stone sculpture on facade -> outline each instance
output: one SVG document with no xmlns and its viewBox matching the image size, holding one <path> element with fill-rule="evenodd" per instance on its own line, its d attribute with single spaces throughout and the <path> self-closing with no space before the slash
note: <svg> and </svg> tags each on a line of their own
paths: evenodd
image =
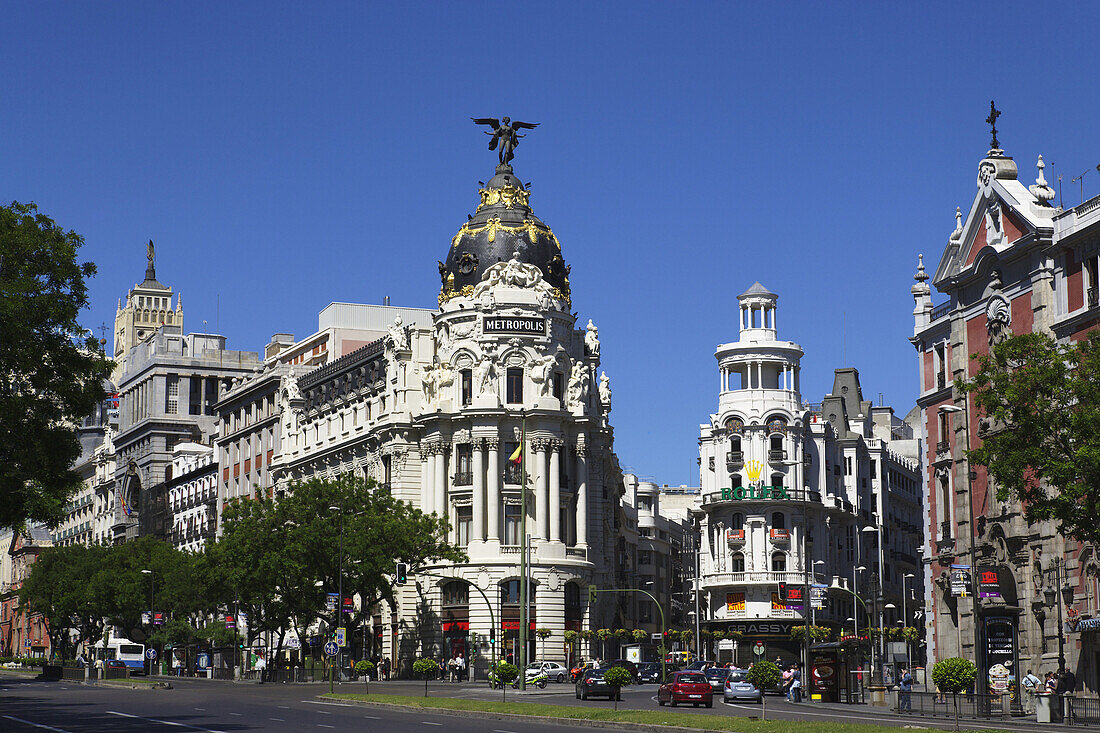
<svg viewBox="0 0 1100 733">
<path fill-rule="evenodd" d="M 1001 292 L 1002 286 L 1001 273 L 995 269 L 991 274 L 990 290 L 992 291 L 988 299 L 986 308 L 988 343 L 991 348 L 1005 340 L 1011 332 L 1011 307 L 1008 301 Z"/>
<path fill-rule="evenodd" d="M 611 410 L 611 406 L 612 394 L 610 386 L 610 380 L 605 371 L 601 375 L 599 385 L 599 394 L 601 403 L 605 411 L 610 412 Z"/>
<path fill-rule="evenodd" d="M 598 338 L 598 329 L 594 324 L 590 318 L 586 327 L 585 341 L 586 353 L 590 356 L 598 357 L 600 352 L 600 346 Z"/>
<path fill-rule="evenodd" d="M 537 385 L 539 395 L 543 397 L 550 397 L 552 386 L 552 379 L 551 375 L 555 361 L 555 357 L 549 354 L 542 358 L 535 357 L 531 363 L 530 374 L 530 378 Z"/>
<path fill-rule="evenodd" d="M 541 270 L 537 266 L 519 261 L 519 252 L 514 252 L 512 258 L 506 262 L 499 262 L 486 270 L 481 281 L 473 290 L 472 297 L 477 299 L 490 292 L 497 286 L 536 289 L 541 297 L 545 296 L 552 297 L 550 285 L 544 281 Z"/>
<path fill-rule="evenodd" d="M 393 323 L 390 328 L 388 333 L 393 345 L 394 350 L 399 351 L 407 350 L 409 347 L 407 328 L 404 324 L 400 314 L 397 314 Z"/>
<path fill-rule="evenodd" d="M 586 404 L 588 398 L 590 386 L 590 377 L 588 367 L 584 362 L 578 361 L 573 364 L 569 382 L 569 401 L 571 406 L 582 406 Z"/>
<path fill-rule="evenodd" d="M 495 353 L 491 350 L 487 350 L 482 358 L 478 363 L 474 373 L 475 381 L 480 396 L 497 396 L 497 375 L 495 363 Z"/>
</svg>

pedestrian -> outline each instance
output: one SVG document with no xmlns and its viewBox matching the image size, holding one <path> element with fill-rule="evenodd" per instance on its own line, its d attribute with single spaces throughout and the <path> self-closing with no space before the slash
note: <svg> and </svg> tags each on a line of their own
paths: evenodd
<svg viewBox="0 0 1100 733">
<path fill-rule="evenodd" d="M 903 666 L 899 686 L 899 702 L 898 707 L 900 711 L 912 713 L 911 698 L 913 679 L 908 669 Z"/>
<path fill-rule="evenodd" d="M 1076 679 L 1074 674 L 1071 670 L 1062 669 L 1059 674 L 1061 675 L 1060 679 L 1058 692 L 1064 694 L 1071 694 L 1075 691 L 1076 685 Z"/>
<path fill-rule="evenodd" d="M 801 701 L 802 690 L 800 665 L 796 664 L 791 673 L 791 684 L 790 695 L 792 703 L 800 703 Z"/>
<path fill-rule="evenodd" d="M 1028 714 L 1036 712 L 1036 697 L 1043 685 L 1042 680 L 1029 669 L 1022 682 L 1024 690 L 1024 697 L 1023 701 L 1025 708 L 1024 712 Z"/>
<path fill-rule="evenodd" d="M 464 681 L 467 664 L 461 652 L 456 656 L 456 663 L 458 674 L 458 681 Z"/>
<path fill-rule="evenodd" d="M 1056 694 L 1058 687 L 1058 682 L 1057 675 L 1052 672 L 1047 672 L 1045 683 L 1046 693 L 1049 694 Z"/>
<path fill-rule="evenodd" d="M 782 685 L 785 691 L 785 698 L 789 703 L 791 700 L 792 668 L 786 668 L 782 674 Z"/>
</svg>

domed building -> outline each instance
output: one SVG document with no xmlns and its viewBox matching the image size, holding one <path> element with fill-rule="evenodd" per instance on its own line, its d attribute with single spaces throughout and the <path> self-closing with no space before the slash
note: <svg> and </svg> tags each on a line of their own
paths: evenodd
<svg viewBox="0 0 1100 733">
<path fill-rule="evenodd" d="M 530 538 L 528 658 L 567 662 L 566 630 L 629 625 L 627 604 L 605 593 L 590 607 L 586 586 L 615 587 L 623 579 L 616 540 L 623 476 L 612 448 L 609 378 L 601 374 L 599 333 L 591 320 L 579 328 L 573 313 L 567 267 L 555 233 L 531 211 L 528 190 L 505 163 L 479 192 L 477 209 L 452 237 L 445 260 L 437 262 L 441 281 L 437 312 L 412 324 L 396 316 L 385 337 L 299 378 L 282 390 L 282 447 L 270 466 L 278 489 L 292 480 L 354 471 L 377 479 L 398 498 L 448 518 L 452 528 L 450 540 L 466 549 L 470 562 L 412 569 L 395 608 L 378 608 L 373 616 L 371 653 L 397 660 L 462 653 L 482 673 L 493 657 L 520 660 L 520 557 L 524 527 Z M 507 460 L 521 444 L 528 481 L 526 501 L 521 493 L 521 468 Z M 546 638 L 536 638 L 535 629 L 550 630 Z"/>
</svg>

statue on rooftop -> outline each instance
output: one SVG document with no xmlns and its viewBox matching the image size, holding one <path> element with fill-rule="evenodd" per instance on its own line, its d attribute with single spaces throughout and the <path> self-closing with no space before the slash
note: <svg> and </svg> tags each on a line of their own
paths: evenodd
<svg viewBox="0 0 1100 733">
<path fill-rule="evenodd" d="M 519 145 L 519 140 L 526 136 L 516 133 L 521 129 L 534 129 L 540 123 L 528 123 L 519 121 L 512 123 L 509 117 L 505 116 L 500 120 L 493 118 L 471 118 L 475 124 L 489 126 L 493 129 L 484 133 L 491 136 L 488 150 L 496 150 L 499 142 L 499 161 L 501 166 L 508 165 L 514 157 L 513 151 Z"/>
</svg>

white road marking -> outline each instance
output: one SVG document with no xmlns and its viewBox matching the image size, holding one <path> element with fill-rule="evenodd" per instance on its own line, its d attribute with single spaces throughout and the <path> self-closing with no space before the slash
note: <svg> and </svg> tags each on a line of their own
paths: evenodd
<svg viewBox="0 0 1100 733">
<path fill-rule="evenodd" d="M 280 706 L 276 706 L 280 709 L 290 709 L 289 706 L 285 706 L 279 705 Z"/>
<path fill-rule="evenodd" d="M 360 707 L 354 704 L 348 703 L 343 703 L 323 701 L 313 700 L 303 700 L 299 702 L 320 705 L 336 706 L 343 707 Z"/>
<path fill-rule="evenodd" d="M 234 712 L 230 712 L 227 714 L 234 716 L 239 716 L 243 715 L 240 713 Z"/>
<path fill-rule="evenodd" d="M 493 733 L 518 733 L 514 731 L 500 730 L 494 730 Z"/>
<path fill-rule="evenodd" d="M 205 708 L 203 708 L 195 707 L 194 710 L 199 711 L 205 711 Z"/>
<path fill-rule="evenodd" d="M 379 720 L 380 718 L 377 716 L 373 716 L 365 715 L 364 718 L 369 719 Z"/>
<path fill-rule="evenodd" d="M 332 725 L 322 724 L 318 724 L 317 723 L 318 727 L 330 728 L 334 728 L 336 727 Z"/>
<path fill-rule="evenodd" d="M 2 715 L 1 717 L 40 729 L 51 731 L 58 733 L 71 733 L 70 731 L 42 724 L 35 723 L 31 721 L 8 715 Z"/>
<path fill-rule="evenodd" d="M 422 724 L 429 725 L 438 726 L 442 726 L 442 723 L 437 722 L 425 721 L 421 721 Z"/>
<path fill-rule="evenodd" d="M 285 719 L 284 719 L 272 717 L 268 719 L 272 721 L 285 722 Z"/>
<path fill-rule="evenodd" d="M 205 733 L 227 733 L 222 731 L 184 724 L 173 721 L 149 718 L 132 714 L 107 710 L 106 713 L 122 717 L 144 720 L 155 723 L 201 731 Z"/>
</svg>

